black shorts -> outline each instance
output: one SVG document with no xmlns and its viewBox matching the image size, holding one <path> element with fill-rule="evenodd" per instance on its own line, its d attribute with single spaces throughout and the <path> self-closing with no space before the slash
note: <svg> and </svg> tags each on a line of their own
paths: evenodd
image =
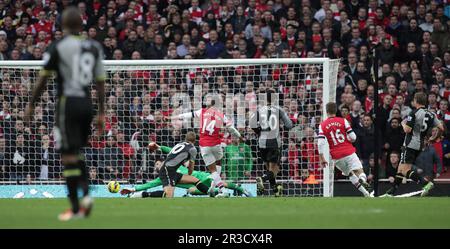
<svg viewBox="0 0 450 249">
<path fill-rule="evenodd" d="M 420 151 L 406 147 L 402 147 L 401 157 L 400 159 L 400 163 L 409 164 L 414 164 L 416 160 L 416 159 L 420 153 Z"/>
<path fill-rule="evenodd" d="M 181 179 L 183 175 L 182 173 L 177 172 L 177 167 L 168 167 L 164 165 L 160 168 L 159 175 L 159 177 L 162 183 L 163 187 L 169 186 L 176 186 L 177 184 Z"/>
<path fill-rule="evenodd" d="M 90 127 L 93 117 L 93 109 L 91 100 L 89 98 L 73 97 L 69 97 L 61 96 L 58 102 L 56 113 L 55 135 L 56 149 L 63 154 L 76 154 L 80 153 L 80 149 L 86 146 L 91 129 Z"/>
<path fill-rule="evenodd" d="M 280 149 L 278 148 L 259 148 L 260 157 L 264 162 L 269 163 L 279 163 L 280 159 Z"/>
</svg>

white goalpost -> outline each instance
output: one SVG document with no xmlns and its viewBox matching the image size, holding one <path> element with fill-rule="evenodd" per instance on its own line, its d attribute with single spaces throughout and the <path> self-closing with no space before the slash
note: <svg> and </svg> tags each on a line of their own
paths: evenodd
<svg viewBox="0 0 450 249">
<path fill-rule="evenodd" d="M 106 86 L 106 120 L 104 134 L 98 134 L 93 125 L 88 146 L 83 150 L 92 185 L 101 185 L 115 179 L 125 184 L 137 184 L 154 179 L 157 175 L 155 167 L 165 159 L 165 155 L 159 152 L 150 152 L 145 146 L 151 141 L 170 147 L 181 141 L 188 130 L 198 131 L 196 120 L 170 120 L 171 116 L 200 109 L 206 96 L 210 94 L 221 96 L 225 113 L 245 138 L 245 144 L 240 143 L 224 130 L 223 144 L 222 176 L 224 180 L 236 182 L 255 189 L 255 177 L 263 175 L 265 169 L 258 153 L 257 137 L 248 124 L 250 113 L 258 108 L 258 94 L 268 88 L 274 88 L 279 94 L 279 104 L 288 114 L 295 126 L 290 130 L 282 130 L 282 140 L 280 172 L 276 180 L 283 185 L 286 196 L 333 196 L 334 169 L 330 159 L 329 166 L 322 169 L 319 164 L 316 137 L 319 123 L 325 118 L 325 104 L 336 99 L 336 89 L 339 61 L 326 58 L 294 58 L 288 59 L 144 60 L 104 61 L 107 73 Z M 54 78 L 50 79 L 44 93 L 36 107 L 34 118 L 28 126 L 22 122 L 24 111 L 42 65 L 42 61 L 0 61 L 0 160 L 5 165 L 0 165 L 0 187 L 23 185 L 59 185 L 63 183 L 62 168 L 58 154 L 54 148 L 53 128 L 58 85 Z M 196 170 L 207 171 L 200 155 L 196 163 Z M 92 84 L 91 89 L 91 99 L 96 100 L 96 92 Z"/>
</svg>

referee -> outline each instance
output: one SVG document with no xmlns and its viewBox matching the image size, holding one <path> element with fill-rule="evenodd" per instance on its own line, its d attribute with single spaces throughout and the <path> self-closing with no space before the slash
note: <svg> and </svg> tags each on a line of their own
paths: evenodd
<svg viewBox="0 0 450 249">
<path fill-rule="evenodd" d="M 65 221 L 77 218 L 88 217 L 92 208 L 93 201 L 89 194 L 89 184 L 83 155 L 79 150 L 86 145 L 93 116 L 93 107 L 89 91 L 90 84 L 95 80 L 98 94 L 99 112 L 96 122 L 100 133 L 102 132 L 104 119 L 104 91 L 105 71 L 102 63 L 103 53 L 101 45 L 96 41 L 82 38 L 79 33 L 82 29 L 82 21 L 80 11 L 75 7 L 69 7 L 62 13 L 62 25 L 65 37 L 59 41 L 52 43 L 43 57 L 44 65 L 32 95 L 31 101 L 27 106 L 25 117 L 25 121 L 30 122 L 34 107 L 46 85 L 47 79 L 51 76 L 52 72 L 56 72 L 57 76 L 56 80 L 57 84 L 58 96 L 54 133 L 56 148 L 61 154 L 61 160 L 64 167 L 64 175 L 67 184 L 71 208 L 59 215 L 59 220 Z M 83 196 L 80 203 L 78 198 L 78 188 L 82 188 Z"/>
</svg>

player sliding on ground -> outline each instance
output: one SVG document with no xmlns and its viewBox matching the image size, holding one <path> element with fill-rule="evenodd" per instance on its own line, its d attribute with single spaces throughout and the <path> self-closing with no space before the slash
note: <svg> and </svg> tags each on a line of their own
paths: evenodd
<svg viewBox="0 0 450 249">
<path fill-rule="evenodd" d="M 153 194 L 163 197 L 172 198 L 174 194 L 174 188 L 178 183 L 183 184 L 191 184 L 195 185 L 198 190 L 206 194 L 208 191 L 208 186 L 204 185 L 200 180 L 195 177 L 190 174 L 192 174 L 195 163 L 194 161 L 197 155 L 197 150 L 194 145 L 196 140 L 196 136 L 194 132 L 188 132 L 186 135 L 185 142 L 179 143 L 172 148 L 167 156 L 166 160 L 163 163 L 159 172 L 159 177 L 161 180 L 163 187 L 163 191 L 158 191 Z M 186 175 L 176 171 L 183 163 L 188 162 L 188 171 Z"/>
<path fill-rule="evenodd" d="M 436 134 L 429 139 L 429 142 L 434 142 L 441 134 L 444 130 L 444 126 L 438 119 L 435 114 L 426 109 L 427 99 L 427 95 L 424 93 L 415 93 L 413 101 L 413 105 L 415 109 L 407 118 L 404 122 L 402 122 L 403 129 L 406 134 L 401 154 L 400 164 L 399 164 L 393 185 L 382 197 L 394 195 L 400 184 L 401 184 L 404 177 L 411 179 L 413 181 L 423 185 L 423 191 L 420 196 L 426 196 L 433 187 L 434 185 L 431 179 L 426 179 L 417 172 L 412 166 L 419 154 L 423 149 L 425 137 L 434 127 L 438 127 L 440 132 L 436 132 Z"/>
<path fill-rule="evenodd" d="M 142 192 L 142 191 L 162 185 L 162 180 L 158 177 L 150 182 L 127 189 L 127 188 L 122 189 L 120 193 L 123 195 L 129 195 L 129 197 L 135 198 L 158 197 L 162 197 L 161 191 L 147 192 Z M 250 193 L 239 185 L 234 183 L 231 181 L 224 181 L 224 187 L 235 191 L 236 195 L 240 196 L 243 194 L 248 197 L 252 197 Z M 198 179 L 207 186 L 211 185 L 212 178 L 210 173 L 206 172 L 198 171 L 194 170 L 192 173 L 192 176 Z M 192 184 L 177 184 L 176 187 L 187 189 L 189 194 L 194 195 L 205 195 L 208 193 L 204 193 L 198 190 L 196 186 Z M 164 153 L 168 154 L 173 148 L 165 146 L 160 146 L 155 143 L 150 143 L 149 148 L 151 150 L 159 149 Z M 188 174 L 188 169 L 184 166 L 180 165 L 177 172 L 183 174 Z M 157 172 L 161 171 L 159 165 L 155 165 Z M 218 193 L 218 189 L 216 187 L 215 191 L 216 195 Z M 216 197 L 220 197 L 218 194 Z"/>
<path fill-rule="evenodd" d="M 358 157 L 355 152 L 356 151 L 352 143 L 356 141 L 356 136 L 347 120 L 340 117 L 336 117 L 337 109 L 336 103 L 332 102 L 325 105 L 328 118 L 321 123 L 319 127 L 318 144 L 320 162 L 323 167 L 326 167 L 328 163 L 323 155 L 327 141 L 329 146 L 331 157 L 334 161 L 337 168 L 346 176 L 348 176 L 353 185 L 366 197 L 370 197 L 370 186 L 367 182 L 366 174 L 364 173 L 362 165 Z"/>
<path fill-rule="evenodd" d="M 214 99 L 214 96 L 210 95 L 206 97 L 206 107 L 196 111 L 185 113 L 172 117 L 174 119 L 182 119 L 198 117 L 200 118 L 200 138 L 199 140 L 200 150 L 203 160 L 209 171 L 213 180 L 209 189 L 210 196 L 214 196 L 214 190 L 216 186 L 219 188 L 219 195 L 223 194 L 222 188 L 224 187 L 220 176 L 221 172 L 221 168 L 220 163 L 223 157 L 223 150 L 221 145 L 223 134 L 221 133 L 221 129 L 224 125 L 229 130 L 231 134 L 237 137 L 241 137 L 240 133 L 234 127 L 231 121 L 218 109 L 219 101 Z"/>
</svg>

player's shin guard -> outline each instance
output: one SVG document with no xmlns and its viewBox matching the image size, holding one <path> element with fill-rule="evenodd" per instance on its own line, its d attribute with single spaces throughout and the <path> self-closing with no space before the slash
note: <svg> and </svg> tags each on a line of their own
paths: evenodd
<svg viewBox="0 0 450 249">
<path fill-rule="evenodd" d="M 220 177 L 221 171 L 221 166 L 217 165 L 217 161 L 216 164 L 216 171 Z"/>
<path fill-rule="evenodd" d="M 271 188 L 275 190 L 277 186 L 276 183 L 276 178 L 275 174 L 271 171 L 267 171 L 268 180 L 270 184 Z"/>
<path fill-rule="evenodd" d="M 220 162 L 216 162 L 216 169 L 217 174 L 219 177 L 219 182 L 217 182 L 216 181 L 215 186 L 219 188 L 219 192 L 223 192 L 222 191 L 224 187 L 223 181 L 222 180 L 220 176 L 221 174 L 221 169 L 222 167 L 218 165 L 217 164 L 221 162 L 219 161 Z"/>
<path fill-rule="evenodd" d="M 269 180 L 269 172 L 273 174 L 273 173 L 267 170 L 262 176 L 261 178 L 263 182 L 265 182 Z"/>
<path fill-rule="evenodd" d="M 85 164 L 84 160 L 79 160 L 78 162 L 78 166 L 80 169 L 81 170 L 80 183 L 79 183 L 81 188 L 83 192 L 83 196 L 87 196 L 89 193 L 89 184 L 88 173 Z"/>
<path fill-rule="evenodd" d="M 68 195 L 71 205 L 72 211 L 73 213 L 77 213 L 79 210 L 79 203 L 77 190 L 78 188 L 78 177 L 67 177 L 66 179 L 68 190 Z"/>
<path fill-rule="evenodd" d="M 418 174 L 416 170 L 409 170 L 406 175 L 406 177 L 410 179 L 415 182 L 423 185 L 427 183 L 427 182 L 422 176 Z"/>
<path fill-rule="evenodd" d="M 70 164 L 66 164 L 65 167 L 63 174 L 66 179 L 66 183 L 68 188 L 68 196 L 71 203 L 72 211 L 74 213 L 78 213 L 79 209 L 79 205 L 78 194 L 77 192 L 80 181 L 81 171 L 78 167 L 78 163 L 72 163 Z"/>
<path fill-rule="evenodd" d="M 360 181 L 360 178 L 354 174 L 350 174 L 349 178 L 353 185 L 366 197 L 370 196 L 370 194 L 363 185 Z"/>
<path fill-rule="evenodd" d="M 219 192 L 223 187 L 223 185 L 220 175 L 218 171 L 211 173 L 211 176 L 214 182 L 214 186 L 218 187 L 219 188 Z"/>
<path fill-rule="evenodd" d="M 362 182 L 366 183 L 367 181 L 367 177 L 365 173 L 361 173 L 358 177 Z"/>
<path fill-rule="evenodd" d="M 392 182 L 392 187 L 387 192 L 387 194 L 391 194 L 391 195 L 395 194 L 395 193 L 399 186 L 402 182 L 404 177 L 401 173 L 397 173 L 395 177 L 393 184 Z"/>
<path fill-rule="evenodd" d="M 209 189 L 209 187 L 203 183 L 200 180 L 196 182 L 195 185 L 198 190 L 205 194 L 207 194 Z"/>
<path fill-rule="evenodd" d="M 276 187 L 276 177 L 272 171 L 268 170 L 267 170 L 265 174 L 261 177 L 263 181 L 264 182 L 269 181 L 271 187 L 275 189 Z"/>
</svg>

